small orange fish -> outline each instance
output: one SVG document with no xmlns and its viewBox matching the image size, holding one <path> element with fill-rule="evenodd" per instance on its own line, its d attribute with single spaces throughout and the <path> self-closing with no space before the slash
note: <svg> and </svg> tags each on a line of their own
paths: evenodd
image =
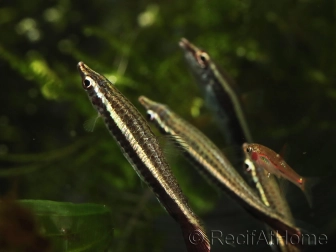
<svg viewBox="0 0 336 252">
<path fill-rule="evenodd" d="M 303 177 L 294 171 L 285 161 L 281 156 L 272 150 L 262 145 L 254 143 L 248 144 L 244 143 L 244 152 L 250 157 L 254 164 L 265 169 L 271 174 L 284 178 L 288 180 L 300 188 L 304 193 L 311 207 L 311 200 L 310 189 L 313 184 L 311 180 Z"/>
</svg>

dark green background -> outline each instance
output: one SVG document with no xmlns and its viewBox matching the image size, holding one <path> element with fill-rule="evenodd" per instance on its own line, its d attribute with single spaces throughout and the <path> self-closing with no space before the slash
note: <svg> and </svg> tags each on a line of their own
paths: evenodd
<svg viewBox="0 0 336 252">
<path fill-rule="evenodd" d="M 287 185 L 288 199 L 299 226 L 317 233 L 326 233 L 331 244 L 336 226 L 335 216 L 336 188 L 334 180 L 336 141 L 336 82 L 336 1 L 290 0 L 278 1 L 196 0 L 137 1 L 133 0 L 95 1 L 36 1 L 0 1 L 0 74 L 1 78 L 0 105 L 0 173 L 21 174 L 16 178 L 0 177 L 0 191 L 2 195 L 11 192 L 20 199 L 41 199 L 82 203 L 89 202 L 108 205 L 113 213 L 115 230 L 113 244 L 114 251 L 186 251 L 177 226 L 161 207 L 127 162 L 100 119 L 92 132 L 85 131 L 83 123 L 96 115 L 82 87 L 76 64 L 82 60 L 93 69 L 107 76 L 145 114 L 137 101 L 138 95 L 145 95 L 154 100 L 165 103 L 212 138 L 222 149 L 226 149 L 210 114 L 202 104 L 202 96 L 189 73 L 178 45 L 179 38 L 184 37 L 208 51 L 212 58 L 233 77 L 239 85 L 252 135 L 255 141 L 278 151 L 286 144 L 286 161 L 303 176 L 322 177 L 321 182 L 313 192 L 313 210 L 309 208 L 302 193 L 295 186 Z M 208 230 L 221 230 L 223 235 L 263 228 L 226 196 L 211 188 L 179 155 L 172 145 L 162 143 L 175 174 L 193 208 L 204 220 Z M 214 251 L 247 250 L 245 246 L 222 246 L 215 241 Z M 259 246 L 247 248 L 258 250 Z"/>
</svg>

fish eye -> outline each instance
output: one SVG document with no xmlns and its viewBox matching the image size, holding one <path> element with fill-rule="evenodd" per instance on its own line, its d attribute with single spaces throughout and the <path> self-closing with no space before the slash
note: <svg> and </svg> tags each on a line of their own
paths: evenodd
<svg viewBox="0 0 336 252">
<path fill-rule="evenodd" d="M 205 68 L 207 66 L 209 59 L 209 57 L 207 53 L 205 52 L 201 52 L 199 53 L 198 53 L 197 57 L 198 63 L 202 66 L 200 67 Z"/>
<path fill-rule="evenodd" d="M 151 121 L 154 119 L 154 115 L 153 111 L 149 110 L 147 112 L 147 118 L 150 122 Z"/>
<path fill-rule="evenodd" d="M 248 172 L 252 172 L 250 171 L 252 170 L 250 166 L 246 161 L 245 163 L 245 171 Z"/>
<path fill-rule="evenodd" d="M 92 87 L 91 80 L 90 79 L 86 77 L 83 81 L 83 87 L 86 89 L 88 89 Z"/>
<path fill-rule="evenodd" d="M 248 152 L 252 152 L 252 147 L 247 147 L 246 151 Z"/>
<path fill-rule="evenodd" d="M 204 62 L 206 62 L 207 58 L 205 54 L 206 53 L 203 53 L 200 55 L 200 59 Z"/>
</svg>

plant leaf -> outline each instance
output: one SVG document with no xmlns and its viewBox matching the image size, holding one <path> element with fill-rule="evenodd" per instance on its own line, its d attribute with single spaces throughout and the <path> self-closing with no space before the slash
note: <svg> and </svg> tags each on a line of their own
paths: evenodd
<svg viewBox="0 0 336 252">
<path fill-rule="evenodd" d="M 53 251 L 67 251 L 71 252 L 88 251 L 104 251 L 109 247 L 113 237 L 113 229 L 111 219 L 111 212 L 105 205 L 91 204 L 77 204 L 65 202 L 58 202 L 43 200 L 20 200 L 19 203 L 32 211 L 35 215 L 40 225 L 41 230 L 47 238 L 51 240 L 53 247 Z"/>
</svg>

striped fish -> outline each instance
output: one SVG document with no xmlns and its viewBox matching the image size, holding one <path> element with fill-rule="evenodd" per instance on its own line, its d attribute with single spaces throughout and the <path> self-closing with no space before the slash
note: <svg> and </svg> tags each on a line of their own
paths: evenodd
<svg viewBox="0 0 336 252">
<path fill-rule="evenodd" d="M 240 147 L 245 142 L 250 142 L 252 141 L 250 133 L 239 98 L 238 98 L 235 85 L 233 81 L 227 74 L 222 71 L 220 71 L 207 52 L 198 48 L 183 37 L 179 43 L 179 44 L 183 51 L 188 65 L 196 79 L 199 86 L 205 98 L 206 103 L 217 119 L 224 134 L 227 144 L 232 145 L 237 145 Z"/>
<path fill-rule="evenodd" d="M 295 222 L 292 214 L 285 198 L 281 193 L 279 186 L 277 182 L 273 176 L 268 176 L 268 172 L 264 169 L 255 164 L 250 158 L 247 152 L 246 152 L 248 144 L 244 143 L 242 147 L 246 157 L 245 162 L 247 168 L 250 172 L 258 192 L 264 204 L 270 207 L 283 216 L 286 221 L 294 226 Z M 299 247 L 287 242 L 283 237 L 274 230 L 272 231 L 275 235 L 274 244 L 278 245 L 281 251 L 282 252 L 297 252 L 301 251 Z"/>
<path fill-rule="evenodd" d="M 110 132 L 119 145 L 124 155 L 140 177 L 153 191 L 159 201 L 166 210 L 180 225 L 182 231 L 186 246 L 189 252 L 210 252 L 210 243 L 207 237 L 204 229 L 200 221 L 188 205 L 187 201 L 180 188 L 164 156 L 157 140 L 146 121 L 139 112 L 125 96 L 117 90 L 115 86 L 105 77 L 94 71 L 82 62 L 79 62 L 77 67 L 82 78 L 82 86 L 87 93 L 93 105 L 104 120 L 107 127 Z"/>
<path fill-rule="evenodd" d="M 149 119 L 155 122 L 158 127 L 167 134 L 177 139 L 176 144 L 180 145 L 184 150 L 184 154 L 198 169 L 201 173 L 207 175 L 211 180 L 214 183 L 234 198 L 247 210 L 255 217 L 266 223 L 274 229 L 279 231 L 283 236 L 287 233 L 299 235 L 301 234 L 299 229 L 284 219 L 283 216 L 264 204 L 238 173 L 222 153 L 204 134 L 174 113 L 165 105 L 153 101 L 143 96 L 139 97 L 140 103 L 146 108 Z"/>
</svg>

